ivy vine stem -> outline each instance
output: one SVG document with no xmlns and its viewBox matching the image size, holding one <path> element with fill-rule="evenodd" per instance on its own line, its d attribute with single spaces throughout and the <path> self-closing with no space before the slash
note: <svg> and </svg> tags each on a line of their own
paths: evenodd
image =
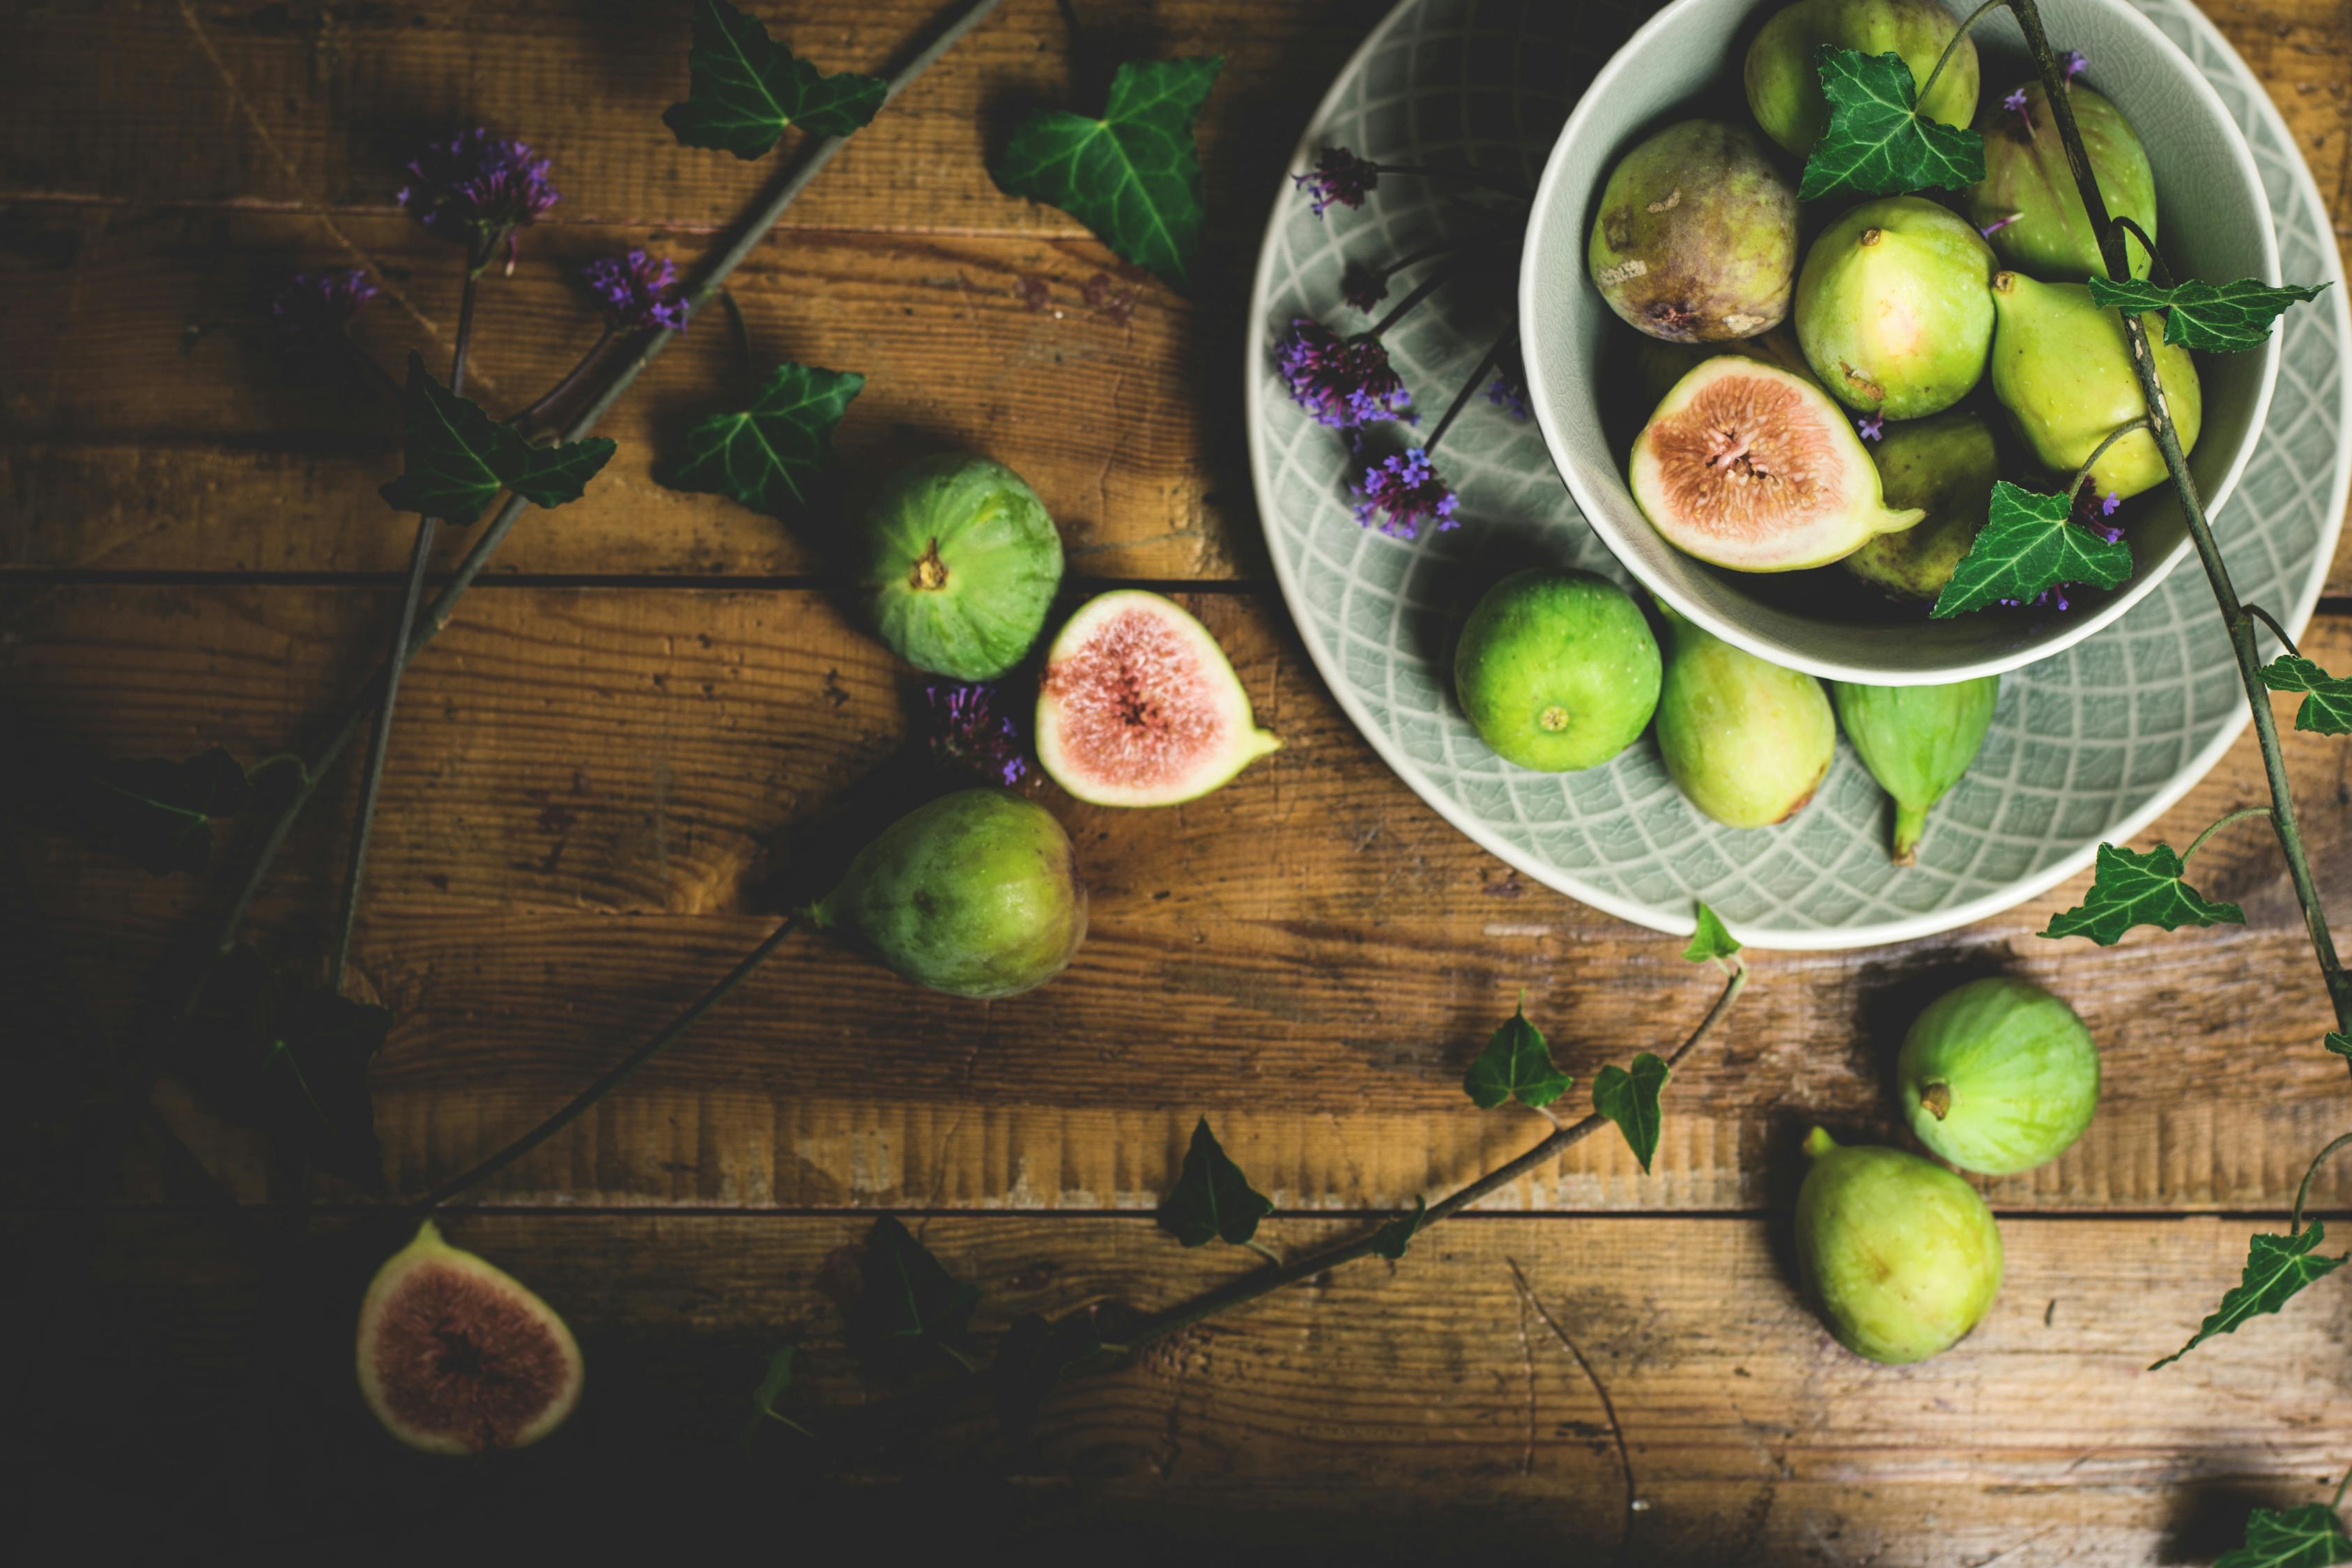
<svg viewBox="0 0 2352 1568">
<path fill-rule="evenodd" d="M 2273 807 L 2263 805 L 2239 807 L 2226 814 L 2199 833 L 2179 857 L 2184 867 L 2211 837 L 2236 823 L 2254 817 L 2271 816 Z"/>
<path fill-rule="evenodd" d="M 2333 1154 L 2352 1143 L 2352 1132 L 2338 1137 L 2326 1145 L 2312 1161 L 2299 1186 L 2291 1216 L 2290 1237 L 2299 1234 L 2302 1226 L 2303 1213 L 2310 1188 L 2319 1171 Z"/>
</svg>

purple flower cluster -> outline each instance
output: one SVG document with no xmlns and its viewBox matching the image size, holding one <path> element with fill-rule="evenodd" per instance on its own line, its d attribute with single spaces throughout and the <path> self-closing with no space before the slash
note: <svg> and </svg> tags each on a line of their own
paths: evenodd
<svg viewBox="0 0 2352 1568">
<path fill-rule="evenodd" d="M 1360 525 L 1373 527 L 1392 537 L 1408 541 L 1418 537 L 1424 523 L 1433 522 L 1438 531 L 1455 528 L 1458 499 L 1437 474 L 1422 447 L 1413 447 L 1379 461 L 1368 469 L 1357 492 L 1363 498 L 1351 509 Z"/>
<path fill-rule="evenodd" d="M 1291 176 L 1296 186 L 1308 193 L 1312 213 L 1321 218 L 1329 205 L 1337 204 L 1352 209 L 1360 208 L 1368 193 L 1377 186 L 1381 170 L 1377 163 L 1360 158 L 1348 148 L 1328 146 L 1319 149 L 1315 166 L 1307 173 Z"/>
<path fill-rule="evenodd" d="M 1276 363 L 1295 401 L 1323 425 L 1351 431 L 1370 423 L 1397 418 L 1409 419 L 1410 395 L 1391 364 L 1385 349 L 1375 338 L 1360 337 L 1342 338 L 1311 319 L 1298 318 L 1276 344 Z"/>
<path fill-rule="evenodd" d="M 363 268 L 342 268 L 297 274 L 281 286 L 269 303 L 269 315 L 281 338 L 290 341 L 313 341 L 341 332 L 365 305 L 380 292 Z"/>
<path fill-rule="evenodd" d="M 2027 133 L 2031 134 L 2033 129 L 2032 121 L 2029 111 L 2026 89 L 2021 86 L 2004 97 L 2001 102 L 2001 107 L 2018 114 Z"/>
<path fill-rule="evenodd" d="M 1505 409 L 1516 419 L 1526 420 L 1531 416 L 1531 407 L 1524 370 L 1514 363 L 1499 368 L 1486 388 L 1485 395 L 1488 403 Z"/>
<path fill-rule="evenodd" d="M 654 257 L 642 248 L 632 248 L 624 255 L 592 260 L 582 268 L 582 279 L 601 300 L 612 328 L 624 331 L 655 328 L 683 332 L 688 323 L 688 305 L 675 290 L 676 268 L 670 258 Z"/>
<path fill-rule="evenodd" d="M 526 142 L 496 139 L 487 128 L 477 128 L 426 148 L 407 164 L 407 181 L 396 197 L 403 207 L 435 236 L 468 244 L 478 268 L 499 241 L 544 215 L 560 198 L 548 181 L 551 160 L 536 157 Z"/>
<path fill-rule="evenodd" d="M 929 752 L 935 763 L 950 771 L 964 773 L 1009 786 L 1020 781 L 1027 772 L 1021 732 L 1012 714 L 998 711 L 998 689 L 990 684 L 935 684 L 924 688 L 929 712 Z"/>
<path fill-rule="evenodd" d="M 1885 417 L 1883 413 L 1875 413 L 1865 418 L 1857 419 L 1855 423 L 1858 434 L 1866 441 L 1875 442 L 1883 439 Z"/>
<path fill-rule="evenodd" d="M 1344 270 L 1342 280 L 1342 297 L 1346 303 L 1361 313 L 1370 314 L 1387 298 L 1389 291 L 1389 273 L 1386 269 L 1370 268 L 1360 262 L 1350 261 Z"/>
<path fill-rule="evenodd" d="M 2064 78 L 2070 81 L 2087 69 L 2087 58 L 2084 51 L 2070 49 L 2061 57 Z"/>
</svg>

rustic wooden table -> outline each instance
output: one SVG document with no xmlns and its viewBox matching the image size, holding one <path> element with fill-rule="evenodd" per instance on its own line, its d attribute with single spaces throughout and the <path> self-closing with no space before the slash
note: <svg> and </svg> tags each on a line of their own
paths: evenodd
<svg viewBox="0 0 2352 1568">
<path fill-rule="evenodd" d="M 792 950 L 621 1094 L 494 1183 L 453 1232 L 535 1285 L 581 1331 L 593 1373 L 576 1434 L 496 1473 L 510 1501 L 691 1454 L 740 1482 L 731 1447 L 765 1352 L 799 1334 L 812 1402 L 856 1397 L 824 1285 L 877 1213 L 896 1212 L 985 1294 L 982 1327 L 1097 1300 L 1158 1306 L 1256 1265 L 1246 1253 L 1180 1250 L 1150 1217 L 1201 1112 L 1279 1207 L 1265 1234 L 1297 1248 L 1459 1182 L 1534 1140 L 1539 1122 L 1467 1105 L 1460 1068 L 1521 986 L 1571 1071 L 1678 1038 L 1712 994 L 1669 942 L 1523 883 L 1450 829 L 1377 763 L 1314 676 L 1269 580 L 1248 482 L 1237 396 L 1255 227 L 1305 113 L 1380 9 L 1342 0 L 1077 1 L 1107 56 L 1223 52 L 1229 64 L 1202 121 L 1213 223 L 1196 303 L 1134 278 L 1062 214 L 997 194 L 983 158 L 1015 112 L 1070 94 L 1068 30 L 1049 0 L 1015 0 L 852 144 L 733 284 L 756 351 L 867 374 L 839 444 L 853 468 L 950 442 L 990 451 L 1032 479 L 1064 526 L 1074 574 L 1176 592 L 1216 631 L 1286 751 L 1226 790 L 1182 809 L 1121 815 L 1046 796 L 1077 839 L 1094 893 L 1094 934 L 1070 973 L 1037 994 L 982 1006 L 927 995 L 822 942 Z M 2244 905 L 2249 924 L 2095 950 L 2032 934 L 2084 881 L 1948 938 L 1853 955 L 1760 955 L 1729 1032 L 1676 1079 L 1655 1173 L 1603 1137 L 1391 1264 L 1364 1263 L 1205 1326 L 1050 1401 L 1033 1449 L 992 1471 L 939 1453 L 862 1479 L 953 1501 L 966 1539 L 1129 1542 L 1130 1556 L 1320 1544 L 1384 1557 L 1525 1547 L 1650 1563 L 2140 1563 L 2210 1557 L 2253 1505 L 2313 1501 L 2352 1460 L 2352 1296 L 2336 1285 L 2158 1374 L 2143 1369 L 2209 1310 L 2321 1142 L 2352 1125 L 2342 1064 L 2314 1048 L 2328 1014 L 2276 854 L 2251 831 L 2215 843 L 2206 890 Z M 18 1 L 0 7 L 1 700 L 37 733 L 126 754 L 268 753 L 310 736 L 378 654 L 410 530 L 374 499 L 396 443 L 392 406 L 284 389 L 252 327 L 259 295 L 291 266 L 368 264 L 387 284 L 363 331 L 380 358 L 446 345 L 458 290 L 449 254 L 393 207 L 399 161 L 428 136 L 484 121 L 552 154 L 563 201 L 484 295 L 472 390 L 497 405 L 544 385 L 594 334 L 570 266 L 635 243 L 693 262 L 772 167 L 678 149 L 654 118 L 681 89 L 686 7 L 540 0 L 386 5 Z M 750 511 L 649 481 L 655 442 L 735 367 L 716 318 L 670 353 L 606 424 L 622 453 L 581 505 L 526 520 L 404 690 L 354 980 L 399 1015 L 373 1080 L 393 1186 L 419 1193 L 530 1123 L 683 1004 L 770 926 L 774 887 L 835 854 L 842 802 L 902 749 L 918 682 L 840 614 L 808 541 Z M 291 1496 L 220 1414 L 252 1379 L 257 1278 L 154 1139 L 97 1173 L 9 1147 L 5 1223 L 53 1263 L 11 1293 L 25 1361 L 9 1493 L 122 1529 L 148 1516 L 309 1530 L 354 1498 L 482 1505 L 482 1483 L 404 1467 L 373 1435 L 278 1431 L 274 1448 L 340 1456 Z M 1953 978 L 2001 968 L 2068 996 L 2105 1048 L 2106 1094 L 2092 1131 L 2056 1164 L 1988 1184 L 2009 1248 L 2005 1293 L 1970 1341 L 1916 1369 L 1874 1369 L 1837 1350 L 1796 1300 L 1775 1254 L 1795 1138 L 1810 1121 L 1892 1138 L 1881 1067 L 1909 1013 Z M 37 834 L 7 889 L 20 1110 L 45 1101 L 50 994 L 69 989 L 109 1038 L 201 891 Z M 2213 16 L 2266 84 L 2352 235 L 2352 10 L 2341 0 L 2216 0 Z M 301 962 L 320 952 L 354 784 L 306 819 L 257 913 L 262 943 Z M 354 1193 L 297 1181 L 166 1082 L 156 1103 L 187 1145 L 261 1215 L 337 1216 Z M 771 1 L 771 26 L 828 67 L 878 65 L 934 15 L 933 0 Z M 2352 751 L 2298 734 L 2286 744 L 2323 887 L 2352 889 Z M 2250 740 L 2159 825 L 2172 841 L 2263 789 Z M 2352 667 L 2352 598 L 2327 598 L 2307 642 L 2334 668 Z M 2327 1216 L 2352 1211 L 2352 1164 L 2315 1193 Z M 96 1233 L 59 1198 L 105 1198 Z"/>
</svg>

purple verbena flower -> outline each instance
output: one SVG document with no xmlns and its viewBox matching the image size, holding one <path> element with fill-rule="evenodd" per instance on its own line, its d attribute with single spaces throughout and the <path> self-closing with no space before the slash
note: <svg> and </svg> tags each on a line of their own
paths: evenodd
<svg viewBox="0 0 2352 1568">
<path fill-rule="evenodd" d="M 1311 319 L 1298 318 L 1276 345 L 1277 367 L 1288 384 L 1293 399 L 1324 425 L 1349 431 L 1383 419 L 1409 418 L 1410 395 L 1390 363 L 1385 348 L 1370 337 L 1342 338 Z"/>
<path fill-rule="evenodd" d="M 1387 271 L 1350 261 L 1343 273 L 1342 294 L 1346 303 L 1360 312 L 1370 314 L 1388 297 L 1389 279 Z"/>
<path fill-rule="evenodd" d="M 1392 537 L 1406 540 L 1417 538 L 1424 522 L 1433 522 L 1439 531 L 1456 527 L 1458 499 L 1437 474 L 1422 447 L 1414 447 L 1380 460 L 1367 470 L 1358 492 L 1363 499 L 1351 508 L 1360 526 L 1374 527 Z"/>
<path fill-rule="evenodd" d="M 2071 80 L 2087 69 L 2087 57 L 2083 51 L 2071 49 L 2063 54 L 2061 58 L 2064 78 Z"/>
<path fill-rule="evenodd" d="M 281 337 L 289 340 L 309 340 L 341 332 L 365 305 L 380 292 L 363 268 L 341 268 L 302 273 L 292 276 L 273 297 L 268 307 L 271 319 Z"/>
<path fill-rule="evenodd" d="M 625 331 L 651 328 L 683 331 L 687 325 L 689 306 L 675 290 L 676 268 L 669 258 L 654 257 L 642 248 L 632 248 L 623 256 L 597 258 L 582 268 L 582 278 L 603 303 L 608 321 L 614 330 Z"/>
<path fill-rule="evenodd" d="M 1292 175 L 1296 186 L 1308 193 L 1312 213 L 1320 218 L 1331 204 L 1353 208 L 1360 208 L 1368 193 L 1376 187 L 1381 172 L 1379 164 L 1358 157 L 1348 148 L 1327 146 L 1318 150 L 1316 164 L 1308 173 Z"/>
<path fill-rule="evenodd" d="M 2001 100 L 2002 107 L 2018 114 L 2026 132 L 2030 134 L 2033 127 L 2028 106 L 2026 88 L 2021 86 L 2013 90 Z"/>
<path fill-rule="evenodd" d="M 496 139 L 487 128 L 477 128 L 425 149 L 407 166 L 407 182 L 398 193 L 398 203 L 436 237 L 466 242 L 477 268 L 485 264 L 499 239 L 508 240 L 511 260 L 512 232 L 543 216 L 560 198 L 547 181 L 551 161 L 535 157 L 527 143 Z"/>
<path fill-rule="evenodd" d="M 2017 222 L 2022 215 L 2019 212 L 2011 212 L 1979 228 L 1980 234 L 1989 239 L 1993 234 Z"/>
<path fill-rule="evenodd" d="M 1885 417 L 1883 413 L 1875 413 L 1866 417 L 1855 421 L 1858 433 L 1865 441 L 1878 442 L 1883 437 Z"/>
<path fill-rule="evenodd" d="M 1489 403 L 1506 409 L 1514 418 L 1524 420 L 1531 416 L 1531 406 L 1523 370 L 1515 365 L 1506 365 L 1498 368 L 1484 395 Z"/>
<path fill-rule="evenodd" d="M 929 752 L 935 763 L 944 768 L 1011 786 L 1026 773 L 1021 732 L 1013 715 L 999 710 L 997 688 L 986 683 L 930 684 L 924 689 L 929 710 Z"/>
<path fill-rule="evenodd" d="M 2118 492 L 2112 490 L 2099 502 L 2099 509 L 2102 516 L 2113 516 L 2121 504 L 2121 499 Z"/>
</svg>

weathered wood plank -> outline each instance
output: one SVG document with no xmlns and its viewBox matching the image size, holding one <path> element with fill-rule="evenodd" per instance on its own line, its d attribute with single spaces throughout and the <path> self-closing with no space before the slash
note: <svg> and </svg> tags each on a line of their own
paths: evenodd
<svg viewBox="0 0 2352 1568">
<path fill-rule="evenodd" d="M 1202 1111 L 1286 1207 L 1384 1208 L 1470 1177 L 1532 1140 L 1534 1118 L 1470 1109 L 1458 1074 L 1519 988 L 1579 1077 L 1676 1036 L 1712 994 L 1670 942 L 1519 882 L 1416 802 L 1353 735 L 1263 599 L 1195 595 L 1286 750 L 1208 800 L 1166 813 L 1092 811 L 1045 792 L 1077 839 L 1095 893 L 1093 935 L 1072 973 L 1038 993 L 981 1008 L 923 994 L 818 940 L 788 953 L 611 1105 L 501 1181 L 501 1201 L 721 1205 L 1150 1206 Z M 358 971 L 403 1019 L 374 1075 L 394 1181 L 412 1190 L 457 1171 L 549 1110 L 748 949 L 796 889 L 820 884 L 919 775 L 902 755 L 915 684 L 817 594 L 483 589 L 409 679 L 377 833 Z M 2032 935 L 2083 881 L 1952 938 L 1856 956 L 1767 956 L 1728 1036 L 1676 1084 L 1657 1175 L 1643 1180 L 1614 1138 L 1594 1139 L 1504 1202 L 1530 1207 L 1750 1209 L 1768 1200 L 1768 1161 L 1813 1118 L 1885 1131 L 1882 1058 L 1924 999 L 1960 976 L 2006 968 L 2047 983 L 2080 1007 L 2107 1050 L 2106 1102 L 2089 1137 L 2053 1166 L 1991 1187 L 2015 1207 L 2281 1206 L 2343 1110 L 2342 1064 L 2317 1048 L 2327 1014 L 2273 850 L 2246 827 L 2200 855 L 2200 884 L 2247 907 L 2249 929 L 2136 936 L 2111 952 Z M 0 698 L 43 731 L 123 752 L 278 750 L 354 679 L 376 637 L 384 596 L 349 590 L 51 587 L 7 621 Z M 74 971 L 113 1020 L 195 893 L 46 838 L 33 840 L 33 892 L 65 937 Z M 340 868 L 340 800 L 298 834 L 262 917 L 266 942 L 290 962 L 314 961 Z M 2325 887 L 2352 875 L 2340 746 L 2291 734 L 2288 747 Z M 2158 828 L 2175 843 L 2262 785 L 2244 745 Z M 210 1158 L 247 1194 L 264 1190 L 258 1148 L 173 1105 Z M 2316 658 L 2352 666 L 2352 623 L 2326 619 L 2308 638 Z M 2324 1204 L 2352 1195 L 2342 1166 L 2317 1189 Z"/>
</svg>

